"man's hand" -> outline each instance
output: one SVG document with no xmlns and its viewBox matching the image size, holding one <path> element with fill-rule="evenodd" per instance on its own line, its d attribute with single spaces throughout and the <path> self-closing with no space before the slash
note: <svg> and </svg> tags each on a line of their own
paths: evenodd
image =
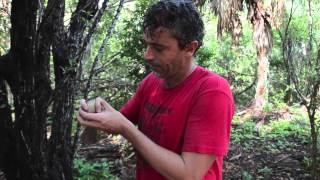
<svg viewBox="0 0 320 180">
<path fill-rule="evenodd" d="M 102 98 L 98 97 L 95 101 L 95 109 L 96 113 L 89 113 L 88 110 L 89 108 L 85 100 L 81 100 L 80 104 L 81 104 L 77 118 L 80 124 L 82 125 L 100 129 L 113 134 L 121 134 L 123 130 L 125 123 L 130 123 L 121 113 L 117 111 L 104 100 Z"/>
<path fill-rule="evenodd" d="M 130 141 L 143 157 L 155 170 L 168 179 L 187 180 L 199 180 L 205 175 L 215 159 L 215 155 L 210 155 L 186 152 L 182 152 L 182 156 L 162 147 L 155 143 L 140 131 L 128 120 L 119 112 L 113 108 L 104 100 L 98 97 L 95 102 L 95 109 L 96 113 L 89 113 L 89 108 L 85 100 L 81 100 L 81 105 L 78 116 L 78 121 L 83 125 L 101 129 L 109 133 L 120 134 Z"/>
</svg>

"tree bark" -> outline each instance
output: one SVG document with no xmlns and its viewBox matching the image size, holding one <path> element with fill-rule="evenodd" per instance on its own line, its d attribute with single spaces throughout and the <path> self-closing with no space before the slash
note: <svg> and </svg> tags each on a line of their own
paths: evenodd
<svg viewBox="0 0 320 180">
<path fill-rule="evenodd" d="M 13 123 L 11 115 L 11 108 L 9 104 L 8 103 L 8 96 L 7 87 L 4 78 L 0 76 L 0 103 L 1 101 L 0 108 L 0 145 L 1 143 L 0 150 L 0 167 L 5 173 L 6 171 L 6 178 L 9 179 L 13 179 L 15 178 L 18 171 L 16 165 L 19 159 L 13 158 L 17 155 L 16 151 L 17 151 L 15 144 L 16 144 L 13 129 Z M 3 61 L 3 56 L 2 58 L 1 56 L 0 61 Z"/>
<path fill-rule="evenodd" d="M 238 15 L 234 13 L 231 18 L 232 25 L 231 25 L 232 27 L 230 31 L 231 31 L 232 39 L 232 49 L 237 49 L 239 45 L 241 36 L 243 35 L 242 30 L 242 24 L 240 19 Z"/>
<path fill-rule="evenodd" d="M 12 0 L 11 21 L 12 26 L 10 34 L 11 40 L 11 47 L 8 54 L 0 57 L 0 141 L 1 145 L 0 150 L 0 168 L 3 169 L 7 179 L 30 179 L 34 180 L 51 179 L 72 179 L 72 161 L 73 155 L 71 149 L 71 131 L 73 116 L 73 105 L 75 93 L 77 61 L 77 52 L 81 45 L 81 41 L 86 28 L 85 23 L 91 19 L 97 10 L 98 4 L 98 0 L 79 0 L 76 12 L 73 14 L 69 31 L 67 34 L 64 29 L 64 0 L 49 0 L 42 18 L 42 13 L 39 14 L 39 1 L 19 0 Z M 50 140 L 48 142 L 46 130 L 48 114 L 48 108 L 53 101 L 53 110 L 51 119 L 53 119 L 52 132 Z M 13 95 L 14 119 L 12 119 L 10 107 L 8 103 L 5 81 L 9 85 Z M 52 92 L 50 77 L 50 59 L 52 51 L 55 73 L 55 90 Z"/>
<path fill-rule="evenodd" d="M 284 34 L 282 35 L 280 30 L 281 24 L 275 27 L 279 28 L 279 32 L 281 40 L 282 54 L 282 55 L 287 73 L 286 82 L 287 80 L 286 86 L 287 86 L 285 91 L 284 102 L 290 104 L 291 104 L 293 90 L 291 88 L 292 83 L 293 85 L 297 84 L 297 79 L 295 76 L 293 68 L 291 65 L 293 61 L 292 52 L 292 38 L 289 32 L 289 26 L 290 26 L 293 14 L 293 4 L 294 0 L 292 0 L 291 3 L 291 7 L 290 12 L 287 23 L 285 24 L 284 29 Z M 283 1 L 279 1 L 281 2 L 277 2 L 280 7 L 281 11 L 282 12 L 284 8 L 282 7 L 284 6 Z M 274 19 L 274 25 L 275 23 L 280 21 L 278 21 Z M 283 13 L 279 13 L 282 14 L 284 14 Z M 277 12 L 279 11 L 274 11 Z"/>
<path fill-rule="evenodd" d="M 61 14 L 56 20 L 54 28 L 55 32 L 53 42 L 53 56 L 55 76 L 55 91 L 53 99 L 53 117 L 54 121 L 52 125 L 52 133 L 50 139 L 48 157 L 50 172 L 49 172 L 51 179 L 57 180 L 64 179 L 72 179 L 72 161 L 73 157 L 71 132 L 74 107 L 73 105 L 76 91 L 75 86 L 76 88 L 77 63 L 78 65 L 80 56 L 78 53 L 81 48 L 83 35 L 86 27 L 86 22 L 92 19 L 97 10 L 98 4 L 98 0 L 80 0 L 75 11 L 72 16 L 69 33 L 65 33 L 63 30 L 63 23 L 64 3 L 63 6 L 57 14 Z"/>
<path fill-rule="evenodd" d="M 263 106 L 266 104 L 267 100 L 267 86 L 268 76 L 269 64 L 266 52 L 267 52 L 265 48 L 264 48 L 260 50 L 258 54 L 258 59 L 257 82 L 256 87 L 255 102 L 254 104 L 256 113 L 260 114 L 262 111 Z"/>
<path fill-rule="evenodd" d="M 263 6 L 263 2 L 260 0 L 246 0 L 248 7 L 248 14 L 250 19 L 253 26 L 253 40 L 257 50 L 258 59 L 257 76 L 257 83 L 256 88 L 255 99 L 253 105 L 255 115 L 259 115 L 261 113 L 264 106 L 268 100 L 267 81 L 268 83 L 268 73 L 269 69 L 268 54 L 272 47 L 272 35 L 270 23 L 270 13 L 266 12 Z"/>
<path fill-rule="evenodd" d="M 319 110 L 318 109 L 320 106 L 320 48 L 319 48 L 317 57 L 315 65 L 316 75 L 316 79 L 313 83 L 311 90 L 310 100 L 310 104 L 307 106 L 308 114 L 310 122 L 311 140 L 311 156 L 312 160 L 311 167 L 311 171 L 313 179 L 319 179 L 320 175 L 319 170 L 320 169 L 319 160 L 318 144 L 319 126 L 316 121 L 316 114 Z"/>
<path fill-rule="evenodd" d="M 44 81 L 43 82 L 42 73 L 37 70 L 42 69 L 41 64 L 37 61 L 36 56 L 35 41 L 36 25 L 38 2 L 25 0 L 12 0 L 11 23 L 12 23 L 11 36 L 11 45 L 10 54 L 15 66 L 15 72 L 9 73 L 14 76 L 17 81 L 14 83 L 9 83 L 13 94 L 14 100 L 15 117 L 14 122 L 14 129 L 16 140 L 16 157 L 18 160 L 17 173 L 16 177 L 19 179 L 40 179 L 46 176 L 46 166 L 44 158 L 44 149 L 45 134 L 43 130 L 45 129 L 46 115 L 47 108 L 43 100 L 47 97 L 48 90 L 43 87 L 49 84 Z"/>
</svg>

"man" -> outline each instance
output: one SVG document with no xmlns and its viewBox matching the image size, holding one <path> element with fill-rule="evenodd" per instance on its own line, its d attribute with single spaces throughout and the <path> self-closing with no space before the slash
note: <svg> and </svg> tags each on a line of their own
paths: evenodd
<svg viewBox="0 0 320 180">
<path fill-rule="evenodd" d="M 143 25 L 144 33 L 144 40 L 147 46 L 145 51 L 144 58 L 151 68 L 153 72 L 142 81 L 136 93 L 124 106 L 119 112 L 112 108 L 107 102 L 100 98 L 96 99 L 96 113 L 88 113 L 88 107 L 85 101 L 81 101 L 78 119 L 82 125 L 98 128 L 110 133 L 117 133 L 122 135 L 136 148 L 138 156 L 136 174 L 137 180 L 159 180 L 166 179 L 197 180 L 202 179 L 209 180 L 222 179 L 222 171 L 223 157 L 227 154 L 230 134 L 230 125 L 234 110 L 233 98 L 227 81 L 221 77 L 201 67 L 194 64 L 193 59 L 194 54 L 202 43 L 203 33 L 203 23 L 199 14 L 192 2 L 184 0 L 163 0 L 150 7 L 145 16 Z M 138 123 L 138 129 L 133 125 Z"/>
</svg>

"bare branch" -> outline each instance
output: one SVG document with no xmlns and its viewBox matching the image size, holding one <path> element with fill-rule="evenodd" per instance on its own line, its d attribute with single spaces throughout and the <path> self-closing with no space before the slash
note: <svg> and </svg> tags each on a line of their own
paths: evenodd
<svg viewBox="0 0 320 180">
<path fill-rule="evenodd" d="M 77 53 L 76 58 L 80 59 L 79 60 L 79 63 L 76 80 L 80 80 L 82 75 L 83 59 L 85 51 L 86 50 L 88 45 L 92 38 L 94 32 L 97 26 L 98 22 L 100 22 L 102 16 L 104 12 L 107 7 L 107 2 L 108 4 L 109 0 L 104 0 L 104 1 L 101 8 L 98 10 L 93 22 L 89 30 L 88 29 L 88 33 L 84 39 L 83 45 L 81 46 L 79 51 Z"/>
<path fill-rule="evenodd" d="M 236 91 L 235 96 L 238 96 L 244 93 L 253 87 L 256 83 L 256 79 L 257 79 L 255 75 L 255 78 L 249 86 L 248 86 L 243 90 L 239 92 L 237 92 Z"/>
<path fill-rule="evenodd" d="M 116 53 L 109 58 L 109 60 L 105 63 L 101 65 L 101 67 L 95 69 L 95 72 L 94 73 L 96 77 L 98 74 L 103 72 L 107 70 L 105 69 L 112 63 L 117 60 L 119 60 L 115 57 L 117 56 L 121 53 L 119 52 Z"/>
<path fill-rule="evenodd" d="M 104 0 L 104 1 L 101 8 L 98 10 L 96 16 L 95 16 L 92 24 L 88 31 L 88 33 L 84 39 L 83 45 L 82 46 L 79 52 L 78 51 L 79 56 L 83 55 L 83 53 L 87 47 L 87 46 L 89 43 L 91 39 L 93 34 L 96 29 L 98 22 L 100 22 L 102 16 L 104 12 L 107 7 L 107 4 L 109 0 Z M 82 60 L 81 58 L 80 61 Z"/>
<path fill-rule="evenodd" d="M 99 49 L 97 56 L 96 56 L 92 65 L 90 73 L 88 82 L 87 83 L 86 89 L 88 89 L 90 88 L 90 84 L 93 76 L 93 73 L 95 69 L 98 62 L 101 58 L 102 57 L 109 40 L 113 33 L 115 25 L 119 17 L 120 13 L 121 10 L 123 6 L 124 0 L 121 0 L 118 7 L 116 14 L 112 22 L 110 27 L 109 28 L 105 38 Z M 86 99 L 89 92 L 87 91 L 85 91 L 84 98 Z"/>
<path fill-rule="evenodd" d="M 98 0 L 80 0 L 77 7 L 75 12 L 72 15 L 68 35 L 68 39 L 70 55 L 71 60 L 75 60 L 77 63 L 80 59 L 76 59 L 77 55 L 77 53 L 82 43 L 83 35 L 84 31 L 86 27 L 86 22 L 92 19 L 94 15 L 97 12 L 98 8 Z"/>
<path fill-rule="evenodd" d="M 99 49 L 97 56 L 96 56 L 92 65 L 89 77 L 84 93 L 83 97 L 86 99 L 88 95 L 94 73 L 95 68 L 98 62 L 101 58 L 104 52 L 110 38 L 113 33 L 114 28 L 116 23 L 118 19 L 123 6 L 124 0 L 119 1 L 119 5 L 117 10 L 110 27 L 109 28 L 105 38 Z M 80 125 L 81 124 L 77 123 L 77 126 L 73 144 L 73 155 L 75 151 L 77 147 L 76 147 L 78 142 L 80 129 Z"/>
</svg>

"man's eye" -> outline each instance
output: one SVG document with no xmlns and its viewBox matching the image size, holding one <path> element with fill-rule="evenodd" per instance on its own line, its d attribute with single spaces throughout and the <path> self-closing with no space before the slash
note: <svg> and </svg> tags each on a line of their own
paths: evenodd
<svg viewBox="0 0 320 180">
<path fill-rule="evenodd" d="M 155 50 L 159 52 L 163 51 L 165 49 L 162 47 L 154 47 Z"/>
</svg>

